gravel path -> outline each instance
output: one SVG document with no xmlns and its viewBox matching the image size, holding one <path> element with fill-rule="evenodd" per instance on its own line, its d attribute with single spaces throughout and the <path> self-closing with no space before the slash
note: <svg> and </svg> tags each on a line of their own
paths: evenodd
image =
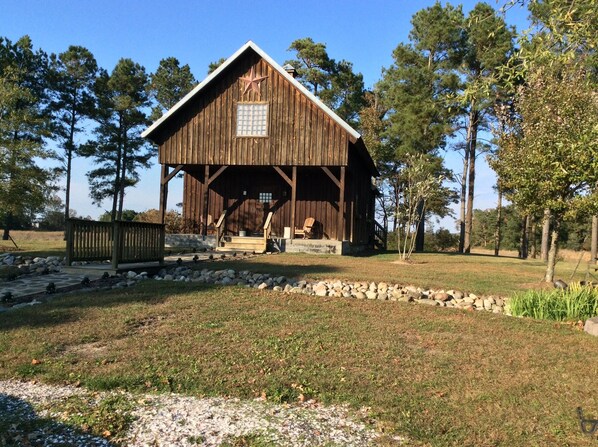
<svg viewBox="0 0 598 447">
<path fill-rule="evenodd" d="M 57 422 L 38 424 L 24 432 L 22 423 L 9 427 L 6 433 L 0 433 L 0 445 L 10 444 L 40 446 L 89 446 L 108 447 L 113 445 L 105 439 L 76 431 L 73 427 L 60 422 L 65 420 L 66 416 L 53 410 L 70 397 L 75 396 L 89 398 L 96 403 L 116 394 L 134 403 L 133 420 L 127 431 L 119 436 L 123 446 L 219 446 L 225 441 L 231 442 L 240 437 L 258 439 L 261 445 L 290 446 L 365 446 L 374 445 L 381 434 L 358 420 L 361 414 L 351 415 L 349 409 L 341 406 L 322 406 L 313 402 L 289 405 L 279 405 L 260 400 L 248 401 L 229 398 L 194 398 L 174 394 L 154 395 L 134 395 L 119 393 L 93 393 L 84 389 L 67 386 L 50 386 L 32 382 L 0 381 L 0 421 L 9 416 L 18 420 L 34 422 L 47 418 Z M 388 445 L 403 445 L 404 439 L 397 437 L 384 439 Z"/>
</svg>

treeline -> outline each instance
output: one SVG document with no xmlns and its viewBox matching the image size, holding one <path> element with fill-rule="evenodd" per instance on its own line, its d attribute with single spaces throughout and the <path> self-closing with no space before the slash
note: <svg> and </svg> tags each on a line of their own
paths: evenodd
<svg viewBox="0 0 598 447">
<path fill-rule="evenodd" d="M 187 64 L 182 66 L 175 58 L 162 59 L 155 73 L 148 74 L 143 66 L 127 58 L 122 58 L 111 71 L 101 68 L 90 51 L 80 46 L 71 46 L 61 54 L 48 54 L 41 49 L 35 50 L 29 37 L 25 36 L 14 42 L 6 38 L 0 38 L 0 224 L 4 230 L 3 238 L 8 239 L 10 229 L 30 224 L 41 214 L 42 224 L 51 227 L 73 214 L 70 205 L 72 159 L 78 156 L 90 158 L 91 169 L 87 173 L 92 201 L 99 206 L 107 199 L 111 204 L 110 215 L 112 220 L 121 218 L 126 189 L 138 184 L 141 170 L 150 167 L 156 149 L 140 137 L 141 131 L 191 89 L 196 82 Z M 56 195 L 56 182 L 61 175 L 66 177 L 65 204 Z M 38 161 L 55 158 L 60 164 L 55 168 L 43 168 Z M 62 220 L 56 214 L 61 207 Z"/>
<path fill-rule="evenodd" d="M 378 186 L 382 193 L 379 198 L 380 216 L 394 234 L 394 239 L 403 257 L 408 257 L 414 249 L 424 249 L 425 220 L 433 216 L 450 215 L 449 204 L 460 202 L 458 252 L 468 253 L 474 244 L 493 240 L 498 253 L 501 241 L 519 241 L 520 254 L 525 258 L 539 233 L 541 258 L 547 263 L 546 280 L 552 282 L 559 240 L 573 244 L 573 233 L 590 234 L 586 240 L 595 259 L 598 239 L 598 114 L 597 78 L 598 70 L 596 20 L 598 16 L 598 0 L 511 0 L 502 9 L 526 5 L 530 11 L 531 28 L 518 33 L 504 21 L 502 14 L 485 3 L 478 3 L 466 16 L 460 6 L 439 3 L 415 13 L 408 43 L 400 44 L 393 52 L 394 63 L 383 71 L 383 77 L 366 96 L 367 104 L 361 113 L 361 129 L 382 173 Z M 493 235 L 482 232 L 476 235 L 474 209 L 476 162 L 481 155 L 487 158 L 498 177 L 499 211 L 488 225 Z M 444 167 L 443 153 L 450 150 L 460 151 L 463 161 L 462 171 L 454 174 Z M 518 218 L 506 221 L 502 215 L 512 209 L 502 207 L 503 197 L 509 200 Z M 478 212 L 478 232 L 483 225 L 484 216 Z M 576 225 L 581 225 L 585 231 L 571 230 Z M 518 226 L 519 237 L 515 236 L 514 226 Z"/>
<path fill-rule="evenodd" d="M 472 236 L 473 246 L 495 251 L 508 250 L 518 252 L 521 258 L 541 258 L 541 252 L 543 215 L 532 216 L 522 215 L 516 206 L 509 205 L 502 208 L 499 216 L 498 209 L 474 210 L 474 222 Z M 562 248 L 573 250 L 591 250 L 591 227 L 587 219 L 569 219 L 564 221 L 559 226 L 559 238 Z M 500 225 L 501 231 L 497 231 L 497 224 Z"/>
</svg>

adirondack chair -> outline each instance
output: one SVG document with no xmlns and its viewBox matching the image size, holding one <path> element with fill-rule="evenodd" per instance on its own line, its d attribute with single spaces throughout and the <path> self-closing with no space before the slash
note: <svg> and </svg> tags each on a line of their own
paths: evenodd
<svg viewBox="0 0 598 447">
<path fill-rule="evenodd" d="M 295 228 L 295 235 L 302 235 L 304 239 L 312 238 L 314 235 L 315 218 L 311 217 L 306 218 L 306 219 L 302 228 Z"/>
</svg>

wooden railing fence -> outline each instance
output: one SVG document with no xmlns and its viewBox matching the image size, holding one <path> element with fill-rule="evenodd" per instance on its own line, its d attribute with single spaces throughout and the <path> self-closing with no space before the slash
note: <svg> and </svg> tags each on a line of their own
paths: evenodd
<svg viewBox="0 0 598 447">
<path fill-rule="evenodd" d="M 263 229 L 264 239 L 264 246 L 267 247 L 268 241 L 271 235 L 272 220 L 274 212 L 269 212 L 265 221 Z"/>
<path fill-rule="evenodd" d="M 227 210 L 224 210 L 220 216 L 215 226 L 217 234 L 216 235 L 216 247 L 220 247 L 221 239 L 224 237 L 225 233 L 225 226 L 224 224 L 227 212 Z"/>
<path fill-rule="evenodd" d="M 116 269 L 120 263 L 147 262 L 157 261 L 163 262 L 164 254 L 165 225 L 152 223 L 119 221 L 111 222 L 101 222 L 77 219 L 68 219 L 67 224 L 67 266 L 76 261 L 96 261 L 111 260 L 112 267 Z"/>
<path fill-rule="evenodd" d="M 376 221 L 374 219 L 374 244 L 377 248 L 385 250 L 387 249 L 387 232 L 386 228 L 381 225 Z"/>
</svg>

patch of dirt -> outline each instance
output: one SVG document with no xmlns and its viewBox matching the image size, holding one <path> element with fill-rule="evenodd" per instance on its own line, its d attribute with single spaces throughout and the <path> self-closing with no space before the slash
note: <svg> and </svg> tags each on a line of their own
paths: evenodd
<svg viewBox="0 0 598 447">
<path fill-rule="evenodd" d="M 151 328 L 159 324 L 159 323 L 168 317 L 164 315 L 153 315 L 155 316 L 150 316 L 141 319 L 129 321 L 127 323 L 127 331 L 130 333 L 137 333 L 146 331 Z"/>
<path fill-rule="evenodd" d="M 399 259 L 391 262 L 392 264 L 405 265 L 418 265 L 427 264 L 427 262 L 423 261 L 415 261 L 411 259 L 403 260 Z"/>
<path fill-rule="evenodd" d="M 106 354 L 108 349 L 107 346 L 100 342 L 93 342 L 89 343 L 85 343 L 80 345 L 70 346 L 65 349 L 65 354 L 74 354 L 81 357 L 88 358 L 97 358 Z"/>
</svg>

